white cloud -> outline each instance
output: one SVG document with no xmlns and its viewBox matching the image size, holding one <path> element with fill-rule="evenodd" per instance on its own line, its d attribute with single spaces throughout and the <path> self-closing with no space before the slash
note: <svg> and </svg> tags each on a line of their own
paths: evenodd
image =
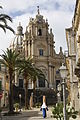
<svg viewBox="0 0 80 120">
<path fill-rule="evenodd" d="M 67 49 L 66 41 L 65 34 L 65 28 L 72 26 L 71 25 L 72 19 L 72 15 L 73 14 L 62 11 L 54 11 L 53 13 L 53 11 L 46 13 L 48 12 L 44 11 L 43 14 L 47 15 L 45 16 L 48 17 L 50 27 L 53 29 L 53 33 L 55 38 L 54 41 L 55 39 L 55 46 L 57 53 L 59 51 L 59 47 L 62 46 L 64 51 L 66 49 Z"/>
<path fill-rule="evenodd" d="M 6 13 L 10 15 L 10 13 L 15 13 L 16 16 L 15 16 L 13 20 L 13 24 L 9 24 L 14 28 L 15 31 L 17 26 L 20 21 L 22 25 L 24 28 L 24 32 L 26 28 L 26 25 L 27 27 L 29 21 L 29 17 L 34 17 L 36 14 L 36 7 L 37 5 L 41 5 L 40 8 L 41 8 L 40 12 L 44 17 L 48 19 L 50 27 L 53 29 L 53 33 L 55 38 L 55 42 L 56 50 L 59 51 L 59 47 L 62 46 L 64 50 L 68 47 L 66 47 L 65 32 L 65 28 L 70 27 L 71 25 L 71 23 L 74 11 L 73 6 L 74 4 L 75 6 L 75 1 L 73 0 L 68 0 L 70 1 L 66 0 L 12 0 L 14 1 L 8 0 L 1 0 L 1 5 L 5 6 L 4 7 L 5 14 Z M 9 47 L 10 44 L 13 37 L 13 34 L 9 31 L 7 31 L 6 35 L 0 28 L 0 52 L 1 54 L 1 49 L 3 50 L 8 47 Z M 57 1 L 60 6 L 59 10 L 56 10 L 58 9 L 54 6 L 55 1 L 56 3 Z M 16 13 L 16 11 L 24 11 L 24 14 L 18 16 Z M 31 12 L 29 8 L 31 8 L 33 10 L 35 8 L 34 12 Z M 73 12 L 71 11 L 73 8 Z M 55 9 L 53 8 L 55 7 Z"/>
<path fill-rule="evenodd" d="M 55 5 L 54 7 L 55 3 L 58 3 L 60 5 L 60 9 L 65 10 L 69 7 L 71 6 L 71 8 L 74 4 L 76 0 L 3 0 L 5 1 L 1 0 L 0 2 L 3 7 L 4 5 L 4 11 L 6 11 L 8 13 L 17 11 L 21 11 L 29 9 L 35 6 L 36 7 L 38 5 L 40 5 L 40 7 L 43 6 L 43 9 L 45 7 L 50 10 L 50 8 L 53 8 L 54 10 Z"/>
</svg>

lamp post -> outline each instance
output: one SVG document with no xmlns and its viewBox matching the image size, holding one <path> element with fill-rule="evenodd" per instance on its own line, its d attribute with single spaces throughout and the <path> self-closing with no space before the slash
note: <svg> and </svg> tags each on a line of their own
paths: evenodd
<svg viewBox="0 0 80 120">
<path fill-rule="evenodd" d="M 65 79 L 67 75 L 68 71 L 67 73 L 66 65 L 65 67 L 63 63 L 62 66 L 59 68 L 61 76 L 63 80 L 62 84 L 63 88 L 63 107 L 64 105 L 63 110 L 64 120 L 66 120 L 66 104 L 65 91 Z"/>
<path fill-rule="evenodd" d="M 62 102 L 61 101 L 61 94 L 60 96 L 61 88 L 61 84 L 58 84 L 57 87 L 58 92 L 57 95 L 58 99 L 58 103 Z"/>
<path fill-rule="evenodd" d="M 20 102 L 20 112 L 21 110 L 21 96 L 22 98 L 21 94 L 19 94 Z"/>
</svg>

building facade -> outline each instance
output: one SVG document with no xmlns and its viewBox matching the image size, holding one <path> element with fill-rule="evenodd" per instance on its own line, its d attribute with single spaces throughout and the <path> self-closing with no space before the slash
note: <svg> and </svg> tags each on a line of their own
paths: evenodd
<svg viewBox="0 0 80 120">
<path fill-rule="evenodd" d="M 7 84 L 8 80 L 6 74 L 7 76 L 6 70 L 4 65 L 0 64 L 0 107 L 7 106 L 8 104 L 8 95 Z M 9 87 L 8 86 L 8 88 L 9 88 Z"/>
<path fill-rule="evenodd" d="M 33 62 L 36 66 L 36 67 L 40 68 L 43 72 L 45 76 L 45 80 L 40 78 L 38 78 L 36 84 L 36 88 L 56 88 L 57 84 L 60 82 L 61 76 L 60 78 L 59 68 L 64 61 L 64 56 L 62 51 L 62 47 L 60 47 L 60 51 L 59 54 L 56 54 L 55 49 L 54 42 L 55 44 L 54 37 L 52 30 L 51 28 L 49 32 L 49 26 L 48 21 L 44 19 L 42 15 L 40 13 L 39 8 L 38 6 L 37 14 L 35 18 L 30 18 L 29 23 L 24 34 L 23 33 L 23 29 L 20 23 L 19 22 L 19 26 L 17 28 L 17 32 L 15 37 L 10 46 L 10 48 L 16 50 L 16 52 L 20 53 L 20 57 L 25 57 L 26 60 L 29 57 L 31 57 L 33 61 Z M 19 75 L 19 78 L 16 72 L 15 80 L 15 84 L 18 85 L 20 84 L 20 82 L 23 78 L 22 79 Z M 29 82 L 29 88 L 33 88 L 33 83 Z"/>
<path fill-rule="evenodd" d="M 75 74 L 76 60 L 76 47 L 74 33 L 72 26 L 71 28 L 66 29 L 66 37 L 68 49 L 68 56 L 66 57 L 66 61 L 68 68 L 69 72 L 68 79 L 70 87 L 70 96 L 71 104 L 74 108 L 75 107 L 76 110 L 78 110 L 78 106 L 77 106 L 79 101 L 77 96 L 78 92 L 78 82 L 77 78 Z"/>
<path fill-rule="evenodd" d="M 80 0 L 76 0 L 76 3 L 74 15 L 72 22 L 72 27 L 67 29 L 66 30 L 66 37 L 68 48 L 68 59 L 67 57 L 68 61 L 68 64 L 67 65 L 69 66 L 69 70 L 70 76 L 69 74 L 70 86 L 71 101 L 73 108 L 74 106 L 76 110 L 80 111 Z"/>
</svg>

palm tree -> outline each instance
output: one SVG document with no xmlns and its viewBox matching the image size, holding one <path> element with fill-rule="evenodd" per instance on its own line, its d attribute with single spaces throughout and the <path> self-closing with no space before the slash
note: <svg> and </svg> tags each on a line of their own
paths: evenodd
<svg viewBox="0 0 80 120">
<path fill-rule="evenodd" d="M 34 67 L 33 65 L 34 71 L 33 70 L 32 75 L 33 87 L 33 93 L 35 93 L 36 84 L 37 78 L 41 78 L 45 79 L 45 76 L 41 70 L 39 69 L 34 65 Z"/>
<path fill-rule="evenodd" d="M 0 14 L 0 29 L 1 27 L 4 31 L 5 33 L 7 28 L 8 29 L 14 33 L 15 33 L 13 29 L 9 26 L 8 27 L 7 21 L 8 21 L 12 22 L 12 18 L 9 16 L 5 14 Z M 1 10 L 2 8 L 2 6 L 0 6 Z"/>
<path fill-rule="evenodd" d="M 16 51 L 12 51 L 12 50 L 7 48 L 7 50 L 5 53 L 3 50 L 4 54 L 0 55 L 2 58 L 0 61 L 0 62 L 6 66 L 8 70 L 9 78 L 9 112 L 13 112 L 13 84 L 12 83 L 14 75 L 15 67 L 17 63 L 18 56 L 19 55 L 14 52 Z"/>
<path fill-rule="evenodd" d="M 32 60 L 33 59 L 28 58 L 27 60 L 23 59 L 25 60 L 21 60 L 20 64 L 18 64 L 19 66 L 18 65 L 19 70 L 20 71 L 18 72 L 22 74 L 24 78 L 25 92 L 25 108 L 29 109 L 28 108 L 28 85 L 30 78 L 32 81 L 33 79 L 34 85 L 36 81 L 36 77 L 40 75 L 40 73 L 43 73 L 41 71 L 34 66 L 33 67 Z M 35 88 L 35 87 L 34 86 L 34 88 Z"/>
<path fill-rule="evenodd" d="M 21 73 L 23 75 L 24 79 L 25 93 L 25 108 L 29 109 L 28 108 L 28 82 L 31 77 L 31 73 L 32 69 L 31 60 L 29 59 L 25 60 L 25 59 L 19 61 L 20 65 L 19 63 L 18 66 L 17 66 L 19 70 L 19 75 Z"/>
</svg>

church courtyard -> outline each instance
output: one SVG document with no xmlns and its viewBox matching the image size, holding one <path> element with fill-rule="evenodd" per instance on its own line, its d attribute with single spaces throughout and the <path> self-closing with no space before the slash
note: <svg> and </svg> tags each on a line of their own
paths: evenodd
<svg viewBox="0 0 80 120">
<path fill-rule="evenodd" d="M 40 120 L 44 119 L 42 116 L 42 111 L 40 111 L 40 108 L 34 108 L 31 110 L 22 111 L 21 114 L 20 114 L 16 116 L 17 115 L 13 116 L 2 116 L 2 120 Z M 49 109 L 47 112 L 47 118 L 46 116 L 45 120 L 56 120 L 56 119 L 51 117 L 52 114 L 51 111 L 52 108 L 50 106 Z M 79 118 L 80 120 L 79 115 L 75 120 L 79 120 Z M 71 118 L 70 120 L 74 120 L 74 119 Z M 1 119 L 0 118 L 0 120 L 1 120 Z"/>
</svg>

